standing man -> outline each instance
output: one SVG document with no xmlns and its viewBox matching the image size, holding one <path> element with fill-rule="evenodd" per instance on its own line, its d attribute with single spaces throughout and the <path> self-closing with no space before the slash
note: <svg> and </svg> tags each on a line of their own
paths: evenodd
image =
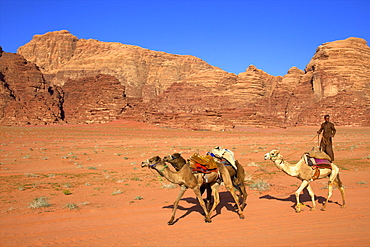
<svg viewBox="0 0 370 247">
<path fill-rule="evenodd" d="M 324 152 L 330 156 L 332 162 L 333 160 L 334 162 L 334 154 L 332 146 L 332 139 L 335 135 L 336 134 L 336 130 L 333 123 L 328 120 L 330 120 L 330 116 L 328 115 L 326 115 L 324 116 L 325 122 L 321 124 L 321 128 L 316 132 L 319 134 L 323 131 L 322 140 L 321 138 L 320 146 L 320 150 Z"/>
</svg>

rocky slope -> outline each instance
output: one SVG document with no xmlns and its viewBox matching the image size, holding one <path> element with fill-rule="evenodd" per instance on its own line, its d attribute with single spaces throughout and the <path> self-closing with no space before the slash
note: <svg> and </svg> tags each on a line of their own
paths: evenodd
<svg viewBox="0 0 370 247">
<path fill-rule="evenodd" d="M 193 56 L 182 56 L 153 51 L 135 46 L 80 39 L 66 31 L 58 31 L 36 36 L 27 44 L 19 48 L 18 53 L 26 59 L 28 66 L 34 66 L 40 75 L 42 88 L 47 91 L 55 102 L 50 118 L 42 117 L 45 123 L 60 121 L 72 123 L 86 123 L 111 121 L 116 118 L 123 118 L 159 124 L 179 128 L 206 129 L 226 129 L 242 126 L 275 126 L 316 125 L 321 122 L 324 114 L 333 115 L 332 120 L 338 125 L 370 126 L 370 49 L 365 40 L 357 38 L 352 38 L 326 43 L 319 47 L 304 72 L 292 66 L 285 76 L 272 76 L 252 65 L 244 72 L 236 75 L 212 66 Z M 19 85 L 19 80 L 4 70 L 5 59 L 1 61 L 3 88 L 1 92 L 3 101 L 1 107 L 6 104 L 18 109 L 12 94 Z M 26 122 L 13 114 L 13 124 Z M 8 114 L 1 117 L 1 122 L 8 122 Z M 49 92 L 58 92 L 58 97 L 54 96 Z M 20 69 L 14 64 L 14 71 Z M 29 91 L 30 97 L 36 97 Z M 30 86 L 22 83 L 25 88 Z"/>
<path fill-rule="evenodd" d="M 46 124 L 63 122 L 62 97 L 59 93 L 57 87 L 52 87 L 46 83 L 42 74 L 35 64 L 27 61 L 21 56 L 17 54 L 7 53 L 0 50 L 0 80 L 1 84 L 0 89 L 0 124 L 5 125 Z"/>
</svg>

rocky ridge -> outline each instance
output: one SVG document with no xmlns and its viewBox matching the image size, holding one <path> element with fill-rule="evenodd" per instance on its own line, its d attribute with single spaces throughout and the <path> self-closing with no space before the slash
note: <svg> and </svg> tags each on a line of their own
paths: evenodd
<svg viewBox="0 0 370 247">
<path fill-rule="evenodd" d="M 16 54 L 0 52 L 0 80 L 1 84 L 0 91 L 0 125 L 20 125 L 33 124 L 33 125 L 63 122 L 62 97 L 59 93 L 58 88 L 49 86 L 44 79 L 43 75 L 38 69 L 36 65 L 27 61 L 21 56 Z"/>
<path fill-rule="evenodd" d="M 191 56 L 174 55 L 122 44 L 79 39 L 67 31 L 58 31 L 36 36 L 27 44 L 19 48 L 18 53 L 26 59 L 27 66 L 34 66 L 35 73 L 40 75 L 41 89 L 37 91 L 47 97 L 42 102 L 53 100 L 54 110 L 36 114 L 54 116 L 49 118 L 42 117 L 44 124 L 57 122 L 80 123 L 104 122 L 119 118 L 141 121 L 178 128 L 207 129 L 217 130 L 233 128 L 239 126 L 275 126 L 316 125 L 321 122 L 323 114 L 331 114 L 336 125 L 370 126 L 370 49 L 365 40 L 357 38 L 352 38 L 326 43 L 319 47 L 304 71 L 292 67 L 285 76 L 272 76 L 252 65 L 244 72 L 237 75 L 229 73 L 208 64 L 198 58 Z M 0 105 L 2 112 L 1 123 L 16 124 L 27 123 L 16 116 L 3 112 L 9 112 L 10 107 L 19 108 L 12 96 L 19 86 L 19 78 L 5 70 L 3 65 L 10 63 L 0 60 L 3 86 L 1 93 L 3 100 Z M 23 88 L 33 87 L 23 82 Z M 28 92 L 30 96 L 37 98 L 34 93 Z M 22 69 L 14 64 L 14 70 Z M 12 115 L 13 121 L 7 120 Z"/>
</svg>

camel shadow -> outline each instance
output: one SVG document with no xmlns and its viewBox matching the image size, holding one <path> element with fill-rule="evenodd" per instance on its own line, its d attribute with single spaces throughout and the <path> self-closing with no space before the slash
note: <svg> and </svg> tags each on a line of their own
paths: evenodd
<svg viewBox="0 0 370 247">
<path fill-rule="evenodd" d="M 197 199 L 192 197 L 186 197 L 188 198 L 183 198 L 181 199 L 179 204 L 177 210 L 186 211 L 186 212 L 175 220 L 174 223 L 183 218 L 184 218 L 194 212 L 197 212 L 203 216 L 204 216 L 204 212 Z M 220 202 L 218 206 L 216 207 L 215 212 L 211 218 L 211 219 L 221 214 L 221 208 L 225 208 L 229 211 L 235 212 L 237 216 L 237 214 L 236 210 L 233 205 L 235 204 L 235 202 L 233 198 L 229 192 L 220 192 Z M 181 201 L 185 201 L 190 204 L 194 204 L 193 206 L 189 207 L 185 207 L 181 205 L 180 206 Z M 164 208 L 168 208 L 172 209 L 174 208 L 173 204 L 166 206 L 161 207 Z"/>
<path fill-rule="evenodd" d="M 234 212 L 237 215 L 236 205 L 234 208 L 235 202 L 230 192 L 220 192 L 220 202 L 218 206 L 217 206 L 215 210 L 216 214 L 215 214 L 210 218 L 213 218 L 221 214 L 222 207 L 223 208 L 224 208 L 228 211 Z M 247 207 L 247 204 L 246 205 Z"/>
<path fill-rule="evenodd" d="M 176 218 L 173 223 L 177 223 L 180 219 L 184 218 L 194 212 L 198 212 L 200 214 L 204 216 L 204 212 L 202 207 L 199 204 L 198 200 L 195 198 L 187 197 L 189 198 L 183 198 L 181 199 L 177 208 L 178 211 L 186 211 L 184 214 L 179 217 Z M 189 207 L 185 207 L 181 205 L 181 201 L 185 201 L 190 204 L 194 204 L 194 205 Z M 173 203 L 172 205 L 164 206 L 161 208 L 166 208 L 173 209 L 174 207 Z"/>
<path fill-rule="evenodd" d="M 296 198 L 294 194 L 293 194 L 286 198 L 280 198 L 273 196 L 269 195 L 265 195 L 258 198 L 261 199 L 276 200 L 280 201 L 289 201 L 293 203 L 292 208 L 295 208 L 296 200 Z M 308 189 L 304 189 L 302 194 L 300 196 L 300 202 L 304 204 L 306 202 L 311 202 L 311 198 L 307 190 Z M 324 205 L 325 201 L 326 203 L 326 198 L 321 196 L 316 196 L 315 194 L 315 199 L 319 204 Z M 337 202 L 334 202 L 330 200 L 327 202 L 332 203 L 334 203 L 338 205 L 341 205 Z M 312 208 L 312 206 L 308 205 L 306 205 L 307 207 Z"/>
</svg>

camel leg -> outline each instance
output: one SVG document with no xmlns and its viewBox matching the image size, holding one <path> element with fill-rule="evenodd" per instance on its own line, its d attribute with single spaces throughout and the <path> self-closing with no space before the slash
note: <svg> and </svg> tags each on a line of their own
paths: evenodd
<svg viewBox="0 0 370 247">
<path fill-rule="evenodd" d="M 326 209 L 326 207 L 331 196 L 332 196 L 333 188 L 333 181 L 329 181 L 328 184 L 328 194 L 327 199 L 324 203 L 323 207 L 320 209 L 323 211 L 327 210 Z"/>
<path fill-rule="evenodd" d="M 212 204 L 212 189 L 209 183 L 205 184 L 205 185 L 207 193 L 206 204 L 207 210 L 210 211 Z"/>
<path fill-rule="evenodd" d="M 244 183 L 243 185 L 239 187 L 240 189 L 242 201 L 241 207 L 240 205 L 242 211 L 243 211 L 246 205 L 246 201 L 248 196 Z"/>
<path fill-rule="evenodd" d="M 210 218 L 213 212 L 216 208 L 220 202 L 219 192 L 219 188 L 220 184 L 216 182 L 217 183 L 215 183 L 210 187 L 211 189 L 214 200 L 213 205 L 210 211 L 209 212 L 209 213 Z"/>
<path fill-rule="evenodd" d="M 194 193 L 195 193 L 200 204 L 204 211 L 205 217 L 205 222 L 207 223 L 211 223 L 210 214 L 204 201 L 202 197 L 201 193 L 199 189 L 199 187 L 194 187 L 196 188 L 193 188 Z"/>
<path fill-rule="evenodd" d="M 312 206 L 311 211 L 315 211 L 316 210 L 315 195 L 309 183 L 307 186 L 307 189 L 312 201 Z"/>
<path fill-rule="evenodd" d="M 226 188 L 231 194 L 236 204 L 237 208 L 237 212 L 239 216 L 240 219 L 244 219 L 245 217 L 243 213 L 243 210 L 242 210 L 237 196 L 235 192 L 234 187 L 225 186 Z"/>
<path fill-rule="evenodd" d="M 339 175 L 339 169 L 337 168 L 335 169 L 333 169 L 330 175 L 328 185 L 328 193 L 327 200 L 325 201 L 323 206 L 321 210 L 324 211 L 326 210 L 326 207 L 330 198 L 331 198 L 333 190 L 333 185 L 334 183 L 338 183 L 337 179 Z"/>
<path fill-rule="evenodd" d="M 177 198 L 174 203 L 171 219 L 169 220 L 167 224 L 169 225 L 173 225 L 174 224 L 175 214 L 180 200 L 184 194 L 187 189 L 187 187 L 183 185 L 181 186 L 180 187 L 180 191 L 177 197 Z"/>
<path fill-rule="evenodd" d="M 339 172 L 334 182 L 336 183 L 341 194 L 342 198 L 342 204 L 341 208 L 345 208 L 345 192 L 344 187 L 340 179 L 339 174 Z"/>
<path fill-rule="evenodd" d="M 296 204 L 295 208 L 297 213 L 299 213 L 301 210 L 301 206 L 305 206 L 304 205 L 300 203 L 300 198 L 299 200 L 300 194 L 303 190 L 309 183 L 307 180 L 303 180 L 300 186 L 296 192 L 295 191 L 296 200 Z"/>
</svg>

